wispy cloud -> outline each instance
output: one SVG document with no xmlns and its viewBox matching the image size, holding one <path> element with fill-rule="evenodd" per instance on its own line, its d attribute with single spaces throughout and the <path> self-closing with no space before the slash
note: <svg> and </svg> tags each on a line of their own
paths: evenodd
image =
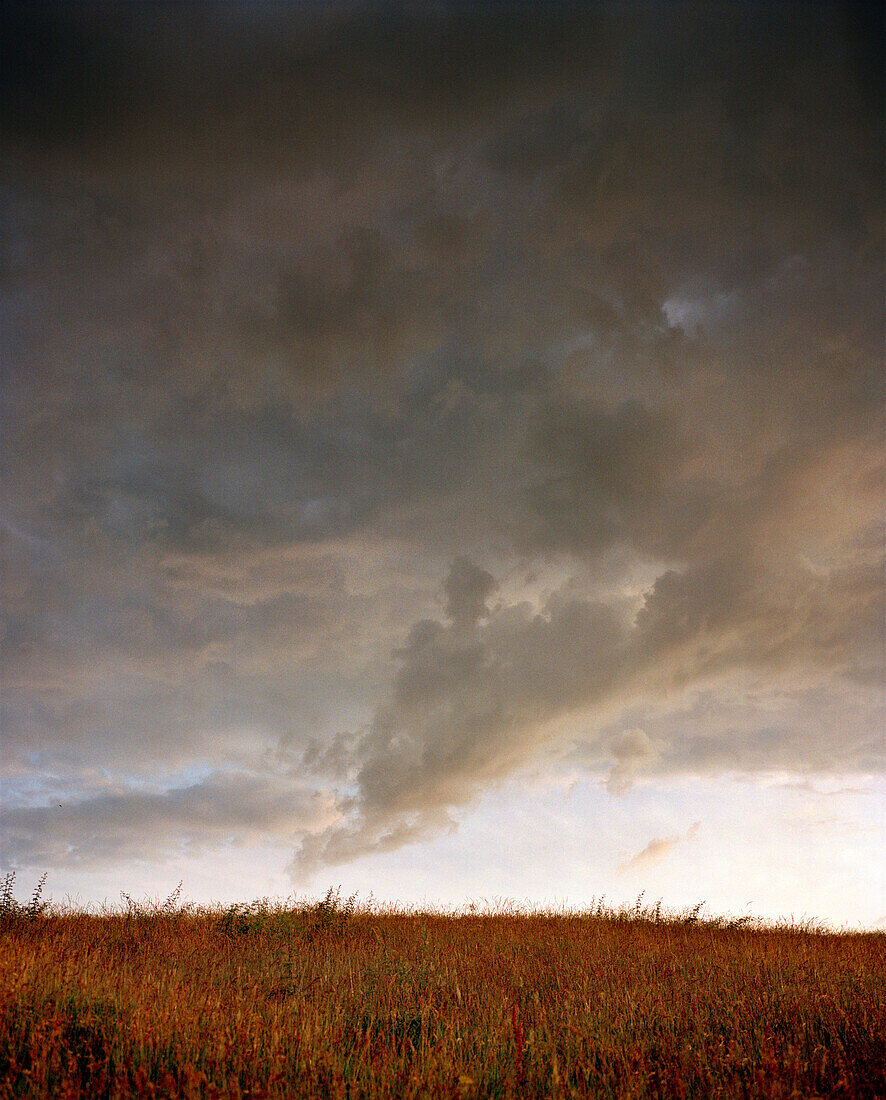
<svg viewBox="0 0 886 1100">
<path fill-rule="evenodd" d="M 700 827 L 700 822 L 695 822 L 684 836 L 676 835 L 651 839 L 647 845 L 638 853 L 618 866 L 620 874 L 646 872 L 659 864 L 681 843 L 692 840 L 696 835 Z"/>
</svg>

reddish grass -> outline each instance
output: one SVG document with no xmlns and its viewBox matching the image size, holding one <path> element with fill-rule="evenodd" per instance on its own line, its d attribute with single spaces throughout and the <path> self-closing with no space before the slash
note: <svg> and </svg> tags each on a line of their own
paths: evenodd
<svg viewBox="0 0 886 1100">
<path fill-rule="evenodd" d="M 886 1029 L 884 935 L 831 933 L 800 927 L 758 928 L 684 917 L 658 918 L 651 910 L 574 914 L 513 911 L 451 914 L 357 909 L 329 894 L 323 904 L 288 908 L 264 903 L 231 910 L 132 905 L 124 912 L 6 911 L 0 922 L 0 1096 L 107 1097 L 585 1097 L 886 1097 Z"/>
</svg>

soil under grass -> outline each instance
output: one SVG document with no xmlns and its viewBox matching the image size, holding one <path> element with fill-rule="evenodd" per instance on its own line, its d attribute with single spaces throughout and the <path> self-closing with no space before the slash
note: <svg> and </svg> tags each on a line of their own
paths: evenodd
<svg viewBox="0 0 886 1100">
<path fill-rule="evenodd" d="M 886 935 L 827 933 L 808 927 L 765 928 L 636 910 L 582 914 L 501 911 L 453 915 L 360 909 L 330 893 L 322 903 L 302 906 L 264 903 L 214 910 L 130 903 L 123 912 L 87 913 L 7 907 L 0 921 L 0 1096 L 117 1097 L 536 1097 L 886 1097 Z"/>
</svg>

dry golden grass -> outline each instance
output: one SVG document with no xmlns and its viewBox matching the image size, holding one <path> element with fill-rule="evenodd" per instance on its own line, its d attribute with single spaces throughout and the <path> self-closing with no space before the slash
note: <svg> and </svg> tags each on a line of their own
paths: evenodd
<svg viewBox="0 0 886 1100">
<path fill-rule="evenodd" d="M 164 905 L 128 904 L 119 912 L 87 913 L 16 904 L 8 893 L 0 912 L 0 1096 L 83 1097 L 538 1097 L 863 1097 L 886 1096 L 886 1026 L 883 934 L 834 934 L 801 927 L 754 928 L 734 922 L 698 920 L 698 912 L 665 918 L 650 910 L 543 913 L 507 909 L 452 914 L 362 909 L 330 893 L 320 904 L 283 906 L 264 902 L 224 910 L 181 907 L 175 895 Z"/>
</svg>

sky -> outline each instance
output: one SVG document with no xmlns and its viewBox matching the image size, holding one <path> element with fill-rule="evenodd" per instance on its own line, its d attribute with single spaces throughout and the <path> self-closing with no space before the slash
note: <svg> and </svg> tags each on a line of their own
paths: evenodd
<svg viewBox="0 0 886 1100">
<path fill-rule="evenodd" d="M 533 905 L 652 902 L 775 919 L 794 916 L 854 927 L 886 927 L 886 746 L 884 742 L 884 500 L 882 11 L 859 3 L 196 3 L 128 2 L 3 4 L 0 40 L 0 248 L 0 659 L 0 861 L 25 893 L 44 871 L 52 897 L 88 904 L 172 891 L 199 903 L 342 890 L 402 903 L 453 906 L 496 897 Z"/>
</svg>

